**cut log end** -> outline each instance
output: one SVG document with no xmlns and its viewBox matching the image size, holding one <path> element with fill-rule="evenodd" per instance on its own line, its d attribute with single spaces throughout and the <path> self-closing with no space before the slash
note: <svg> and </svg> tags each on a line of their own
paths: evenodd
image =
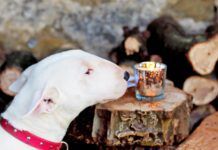
<svg viewBox="0 0 218 150">
<path fill-rule="evenodd" d="M 134 53 L 138 53 L 140 48 L 141 44 L 136 37 L 132 36 L 128 37 L 125 41 L 124 44 L 126 55 L 133 55 Z"/>
<path fill-rule="evenodd" d="M 183 90 L 188 93 L 192 95 L 193 97 L 193 103 L 196 105 L 204 105 L 209 103 L 215 99 L 218 94 L 218 85 L 217 81 L 197 76 L 193 76 L 186 79 L 186 81 L 184 83 Z"/>
<path fill-rule="evenodd" d="M 11 91 L 9 90 L 9 86 L 20 76 L 21 72 L 31 65 L 37 62 L 37 60 L 33 55 L 31 52 L 21 51 L 15 51 L 6 55 L 6 58 L 3 64 L 1 65 L 0 70 L 0 86 L 3 93 L 8 95 L 10 96 L 14 96 L 15 94 Z"/>
<path fill-rule="evenodd" d="M 188 53 L 188 58 L 191 63 L 194 70 L 198 73 L 202 75 L 206 75 L 211 73 L 214 69 L 216 63 L 218 59 L 218 35 L 216 35 L 209 40 L 205 42 L 198 43 L 193 46 Z"/>
<path fill-rule="evenodd" d="M 4 93 L 8 95 L 13 96 L 16 94 L 14 93 L 13 92 L 9 90 L 9 86 L 19 77 L 21 73 L 21 69 L 20 69 L 16 67 L 11 67 L 9 68 L 8 68 L 2 72 L 1 71 L 0 81 L 0 85 L 1 89 Z"/>
</svg>

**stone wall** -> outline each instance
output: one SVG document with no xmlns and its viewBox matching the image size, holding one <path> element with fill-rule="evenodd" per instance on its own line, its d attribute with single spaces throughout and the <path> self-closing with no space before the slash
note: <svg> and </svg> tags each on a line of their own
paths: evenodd
<svg viewBox="0 0 218 150">
<path fill-rule="evenodd" d="M 18 50 L 32 50 L 37 57 L 41 58 L 57 50 L 62 50 L 72 48 L 80 48 L 103 57 L 107 57 L 108 51 L 122 40 L 122 26 L 127 25 L 131 27 L 138 26 L 143 30 L 152 19 L 164 14 L 171 14 L 185 27 L 187 31 L 193 33 L 202 31 L 212 19 L 213 15 L 213 0 L 141 0 L 0 0 L 0 43 L 5 51 Z"/>
</svg>

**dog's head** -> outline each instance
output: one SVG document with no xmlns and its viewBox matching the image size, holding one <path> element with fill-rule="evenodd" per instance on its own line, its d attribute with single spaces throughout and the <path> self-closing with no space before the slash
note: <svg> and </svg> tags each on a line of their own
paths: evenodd
<svg viewBox="0 0 218 150">
<path fill-rule="evenodd" d="M 124 77 L 125 72 L 121 68 L 114 64 L 106 60 L 82 51 L 78 50 L 70 50 L 72 51 L 63 52 L 58 54 L 52 55 L 46 58 L 24 71 L 20 78 L 11 85 L 10 89 L 17 93 L 13 102 L 11 103 L 17 103 L 17 105 L 23 105 L 20 107 L 19 114 L 23 116 L 34 113 L 37 114 L 45 113 L 49 113 L 58 108 L 62 108 L 62 110 L 72 111 L 72 112 L 76 110 L 80 111 L 86 107 L 98 103 L 102 103 L 108 100 L 113 99 L 117 99 L 125 93 L 127 86 L 127 82 Z"/>
</svg>

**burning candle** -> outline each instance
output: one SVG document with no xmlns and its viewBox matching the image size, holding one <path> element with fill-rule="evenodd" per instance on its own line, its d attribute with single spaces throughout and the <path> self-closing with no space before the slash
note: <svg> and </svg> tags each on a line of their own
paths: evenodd
<svg viewBox="0 0 218 150">
<path fill-rule="evenodd" d="M 143 63 L 136 64 L 134 69 L 135 71 L 135 81 L 136 87 L 135 91 L 136 97 L 138 100 L 147 100 L 149 101 L 154 100 L 158 100 L 163 98 L 164 97 L 164 93 L 166 74 L 166 70 L 167 68 L 165 64 L 154 62 L 141 62 Z"/>
</svg>

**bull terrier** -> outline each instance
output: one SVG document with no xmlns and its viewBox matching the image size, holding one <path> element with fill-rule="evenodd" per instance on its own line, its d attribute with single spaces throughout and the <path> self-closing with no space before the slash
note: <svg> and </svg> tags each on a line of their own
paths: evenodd
<svg viewBox="0 0 218 150">
<path fill-rule="evenodd" d="M 66 133 L 68 127 L 72 120 L 84 109 L 89 106 L 99 103 L 103 103 L 121 97 L 125 92 L 127 88 L 128 73 L 113 63 L 91 54 L 85 52 L 81 50 L 71 50 L 52 55 L 31 66 L 25 70 L 17 80 L 10 86 L 10 90 L 17 94 L 16 95 L 7 110 L 1 114 L 2 119 L 0 129 L 0 149 L 7 150 L 31 150 L 35 149 L 48 150 L 56 150 L 60 149 L 62 139 Z"/>
</svg>

